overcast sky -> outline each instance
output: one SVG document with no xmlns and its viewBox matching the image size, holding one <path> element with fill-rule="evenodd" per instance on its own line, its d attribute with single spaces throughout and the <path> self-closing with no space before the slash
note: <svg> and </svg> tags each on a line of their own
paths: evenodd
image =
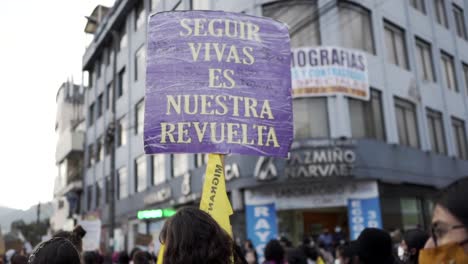
<svg viewBox="0 0 468 264">
<path fill-rule="evenodd" d="M 97 3 L 111 6 L 114 0 L 14 0 L 0 3 L 0 116 L 1 120 L 0 139 L 0 205 L 21 209 L 26 209 L 35 204 L 52 200 L 54 179 L 57 173 L 54 156 L 56 139 L 54 129 L 56 110 L 55 96 L 61 84 L 73 75 L 75 83 L 81 83 L 81 64 L 87 38 L 83 30 L 86 22 L 85 15 L 90 15 Z"/>
</svg>

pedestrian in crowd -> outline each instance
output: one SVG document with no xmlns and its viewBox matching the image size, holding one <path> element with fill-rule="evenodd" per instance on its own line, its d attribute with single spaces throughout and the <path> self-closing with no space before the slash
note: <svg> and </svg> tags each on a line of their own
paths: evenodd
<svg viewBox="0 0 468 264">
<path fill-rule="evenodd" d="M 135 254 L 141 251 L 138 247 L 136 247 L 132 249 L 130 253 L 130 264 L 133 264 L 133 261 Z"/>
<path fill-rule="evenodd" d="M 264 250 L 264 254 L 265 260 L 262 264 L 288 264 L 287 260 L 286 262 L 285 252 L 279 241 L 275 239 L 273 239 L 268 242 Z"/>
<path fill-rule="evenodd" d="M 328 228 L 326 228 L 322 231 L 324 232 L 318 237 L 318 243 L 322 245 L 323 245 L 324 249 L 330 252 L 332 252 L 333 242 L 333 235 L 330 233 Z"/>
<path fill-rule="evenodd" d="M 118 254 L 118 259 L 117 263 L 120 264 L 128 264 L 130 263 L 130 259 L 128 254 L 126 253 L 128 252 L 122 251 Z"/>
<path fill-rule="evenodd" d="M 398 249 L 398 256 L 403 263 L 408 264 L 418 264 L 419 251 L 423 248 L 429 237 L 425 231 L 418 229 L 413 229 L 404 233 L 400 246 Z"/>
<path fill-rule="evenodd" d="M 28 258 L 26 256 L 18 254 L 16 254 L 12 256 L 11 260 L 11 264 L 27 264 L 28 262 Z"/>
<path fill-rule="evenodd" d="M 83 253 L 83 258 L 84 264 L 102 264 L 100 257 L 98 253 L 94 251 L 87 251 Z"/>
<path fill-rule="evenodd" d="M 246 240 L 244 243 L 244 248 L 243 253 L 244 251 L 244 257 L 246 260 L 248 264 L 258 264 L 258 256 L 251 240 Z"/>
<path fill-rule="evenodd" d="M 64 231 L 60 231 L 53 236 L 53 238 L 64 238 L 71 242 L 72 242 L 75 247 L 80 253 L 81 255 L 82 251 L 82 238 L 85 236 L 86 232 L 80 225 L 77 225 L 73 230 L 72 232 Z"/>
<path fill-rule="evenodd" d="M 134 253 L 132 260 L 134 264 L 153 264 L 153 261 L 151 255 L 147 252 L 145 252 L 140 250 L 135 252 Z"/>
<path fill-rule="evenodd" d="M 199 263 L 222 264 L 236 264 L 245 263 L 243 256 L 237 252 L 241 249 L 236 249 L 235 244 L 230 235 L 207 213 L 195 207 L 186 207 L 181 209 L 173 216 L 166 221 L 160 233 L 160 242 L 164 245 L 163 264 L 182 264 Z"/>
<path fill-rule="evenodd" d="M 317 249 L 318 253 L 318 258 L 317 262 L 321 264 L 321 263 L 330 264 L 334 262 L 334 259 L 332 254 L 327 249 L 324 243 L 320 242 L 318 245 Z"/>
<path fill-rule="evenodd" d="M 381 229 L 373 228 L 365 228 L 359 236 L 357 240 L 357 251 L 359 258 L 361 264 L 395 264 L 399 263 L 393 252 L 393 246 L 392 240 L 389 234 Z"/>
<path fill-rule="evenodd" d="M 433 213 L 431 229 L 431 236 L 426 244 L 424 249 L 419 252 L 419 264 L 440 263 L 468 263 L 468 207 L 467 203 L 468 177 L 465 177 L 456 181 L 444 189 L 440 194 Z"/>
<path fill-rule="evenodd" d="M 30 256 L 28 263 L 31 264 L 62 264 L 66 263 L 71 264 L 81 264 L 81 261 L 79 249 L 68 239 L 63 237 L 55 237 L 47 241 L 43 242 L 37 246 Z"/>
<path fill-rule="evenodd" d="M 303 240 L 301 245 L 298 247 L 294 249 L 290 250 L 286 252 L 286 256 L 289 264 L 304 264 L 315 263 L 318 257 L 317 249 L 315 248 L 315 244 L 312 238 L 306 236 Z"/>
<path fill-rule="evenodd" d="M 343 230 L 342 230 L 341 226 L 336 226 L 334 231 L 336 232 L 333 235 L 333 245 L 336 249 L 339 245 L 344 245 L 346 241 L 346 236 Z"/>
<path fill-rule="evenodd" d="M 352 241 L 343 245 L 339 245 L 337 248 L 336 253 L 336 258 L 334 264 L 358 264 L 359 262 L 357 254 L 358 254 L 357 249 L 357 243 L 356 241 Z"/>
</svg>

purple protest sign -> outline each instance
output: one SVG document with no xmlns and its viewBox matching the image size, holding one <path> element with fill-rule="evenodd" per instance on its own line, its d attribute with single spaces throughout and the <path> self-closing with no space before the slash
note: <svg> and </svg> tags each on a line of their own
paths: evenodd
<svg viewBox="0 0 468 264">
<path fill-rule="evenodd" d="M 161 153 L 215 153 L 224 154 L 231 153 L 286 157 L 293 138 L 291 90 L 290 47 L 289 34 L 286 24 L 270 19 L 218 11 L 182 11 L 158 13 L 150 17 L 148 32 L 144 145 L 146 154 Z"/>
</svg>

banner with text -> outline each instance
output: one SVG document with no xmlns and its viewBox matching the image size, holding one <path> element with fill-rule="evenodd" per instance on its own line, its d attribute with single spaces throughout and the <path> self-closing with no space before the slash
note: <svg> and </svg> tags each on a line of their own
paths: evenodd
<svg viewBox="0 0 468 264">
<path fill-rule="evenodd" d="M 327 96 L 331 95 L 342 94 L 351 97 L 365 100 L 369 100 L 369 91 L 368 66 L 365 53 L 360 51 L 338 47 L 301 47 L 292 50 L 292 55 L 291 66 L 293 97 Z"/>
<path fill-rule="evenodd" d="M 267 243 L 272 239 L 277 239 L 278 232 L 276 212 L 275 203 L 270 203 L 268 204 L 246 205 L 247 238 L 251 240 L 254 246 L 256 251 L 259 258 L 259 263 L 262 263 L 264 259 L 264 249 Z"/>
<path fill-rule="evenodd" d="M 144 145 L 146 154 L 161 153 L 214 153 L 225 154 L 232 153 L 286 157 L 293 138 L 290 64 L 291 58 L 289 34 L 286 25 L 271 19 L 218 11 L 181 11 L 156 13 L 150 17 L 148 32 Z"/>
<path fill-rule="evenodd" d="M 101 224 L 102 226 L 101 220 L 82 220 L 77 223 L 82 226 L 86 233 L 82 240 L 83 240 L 83 250 L 86 251 L 91 251 L 98 250 L 100 249 L 101 229 Z"/>
<path fill-rule="evenodd" d="M 382 223 L 380 206 L 380 202 L 378 197 L 364 199 L 354 198 L 348 200 L 348 214 L 350 229 L 350 234 L 351 240 L 356 240 L 360 234 L 364 229 L 369 227 L 374 228 L 382 228 Z"/>
</svg>

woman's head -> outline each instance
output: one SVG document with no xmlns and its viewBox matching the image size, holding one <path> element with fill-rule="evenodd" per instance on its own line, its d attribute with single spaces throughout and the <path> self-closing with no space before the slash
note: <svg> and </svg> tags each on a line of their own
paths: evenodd
<svg viewBox="0 0 468 264">
<path fill-rule="evenodd" d="M 426 245 L 426 247 L 435 247 L 445 245 L 451 243 L 460 243 L 468 254 L 468 209 L 466 197 L 466 193 L 468 189 L 468 176 L 455 182 L 443 190 L 434 210 L 432 221 L 431 234 L 431 238 Z"/>
<path fill-rule="evenodd" d="M 33 252 L 29 258 L 28 263 L 33 264 L 60 264 L 64 263 L 75 264 L 81 264 L 80 253 L 73 243 L 69 240 L 65 238 L 61 237 L 55 237 L 38 245 Z"/>
<path fill-rule="evenodd" d="M 398 252 L 400 259 L 404 260 L 408 260 L 416 263 L 418 259 L 419 252 L 424 246 L 429 237 L 425 231 L 418 229 L 413 229 L 404 233 L 403 239 L 400 244 L 399 248 L 399 252 Z"/>
<path fill-rule="evenodd" d="M 275 240 L 270 240 L 267 244 L 264 250 L 264 256 L 267 261 L 272 261 L 276 263 L 281 263 L 284 261 L 284 257 L 285 253 L 284 250 L 279 241 L 274 239 Z"/>
<path fill-rule="evenodd" d="M 168 219 L 164 225 L 160 235 L 160 242 L 165 245 L 164 260 L 164 264 L 206 263 L 215 264 L 224 264 L 231 263 L 231 256 L 234 256 L 234 263 L 238 263 L 239 256 L 233 250 L 234 244 L 232 239 L 217 223 L 209 214 L 197 208 L 190 207 L 186 207 L 179 210 L 175 215 Z"/>
<path fill-rule="evenodd" d="M 65 231 L 61 231 L 55 234 L 53 237 L 62 238 L 64 238 L 72 242 L 76 249 L 81 253 L 82 251 L 82 238 L 85 236 L 86 232 L 79 224 L 78 226 L 76 226 L 72 232 Z"/>
</svg>

